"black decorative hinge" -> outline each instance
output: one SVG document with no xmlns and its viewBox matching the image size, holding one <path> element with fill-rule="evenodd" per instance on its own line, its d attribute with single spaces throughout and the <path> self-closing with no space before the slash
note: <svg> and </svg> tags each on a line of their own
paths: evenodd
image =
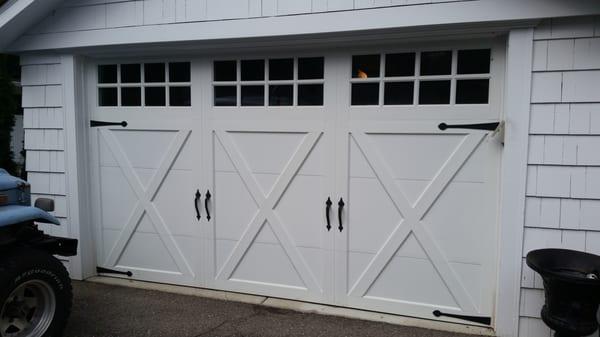
<svg viewBox="0 0 600 337">
<path fill-rule="evenodd" d="M 436 317 L 440 317 L 443 316 L 448 317 L 479 323 L 487 325 L 491 325 L 491 317 L 473 316 L 462 315 L 454 314 L 444 313 L 438 310 L 434 310 L 432 314 Z"/>
<path fill-rule="evenodd" d="M 90 127 L 112 126 L 118 126 L 127 127 L 128 123 L 126 121 L 116 122 L 110 122 L 102 121 L 90 120 Z"/>
<path fill-rule="evenodd" d="M 465 129 L 482 130 L 486 130 L 493 131 L 497 129 L 500 123 L 501 122 L 491 122 L 493 123 L 489 123 L 467 124 L 452 124 L 440 123 L 438 126 L 439 129 L 443 131 L 447 129 Z"/>
<path fill-rule="evenodd" d="M 126 272 L 114 270 L 109 269 L 101 267 L 97 267 L 96 269 L 97 273 L 108 274 L 112 274 L 125 275 L 129 277 L 133 276 L 133 273 L 130 271 L 126 271 Z"/>
</svg>

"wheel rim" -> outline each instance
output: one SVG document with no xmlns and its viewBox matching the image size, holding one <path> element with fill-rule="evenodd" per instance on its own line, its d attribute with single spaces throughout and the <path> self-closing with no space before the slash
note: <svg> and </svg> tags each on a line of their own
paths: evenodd
<svg viewBox="0 0 600 337">
<path fill-rule="evenodd" d="M 0 314 L 0 337 L 41 337 L 46 332 L 53 320 L 56 308 L 56 298 L 54 292 L 47 282 L 40 280 L 31 280 L 20 285 L 12 291 L 3 305 Z"/>
</svg>

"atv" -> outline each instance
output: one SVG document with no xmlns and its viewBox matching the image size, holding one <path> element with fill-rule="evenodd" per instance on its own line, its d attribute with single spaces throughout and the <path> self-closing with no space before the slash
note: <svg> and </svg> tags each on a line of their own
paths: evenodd
<svg viewBox="0 0 600 337">
<path fill-rule="evenodd" d="M 48 212 L 54 211 L 54 200 L 39 197 L 31 207 L 30 185 L 26 182 L 10 175 L 4 170 L 0 168 L 0 337 L 55 337 L 61 335 L 70 313 L 72 302 L 72 290 L 69 274 L 61 262 L 55 256 L 76 256 L 78 240 L 49 236 L 38 229 L 36 223 L 47 223 L 60 226 L 59 220 Z"/>
</svg>

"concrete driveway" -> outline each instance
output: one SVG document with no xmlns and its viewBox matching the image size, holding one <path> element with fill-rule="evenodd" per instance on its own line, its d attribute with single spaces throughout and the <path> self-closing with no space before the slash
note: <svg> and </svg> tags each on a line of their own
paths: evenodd
<svg viewBox="0 0 600 337">
<path fill-rule="evenodd" d="M 474 337 L 467 335 L 394 325 L 390 324 L 282 310 L 256 305 L 148 290 L 86 282 L 75 282 L 73 311 L 64 337 L 139 337 L 143 336 L 194 337 L 206 336 L 215 337 L 253 336 L 257 337 L 278 336 L 325 336 L 390 337 L 394 336 L 407 337 Z"/>
</svg>

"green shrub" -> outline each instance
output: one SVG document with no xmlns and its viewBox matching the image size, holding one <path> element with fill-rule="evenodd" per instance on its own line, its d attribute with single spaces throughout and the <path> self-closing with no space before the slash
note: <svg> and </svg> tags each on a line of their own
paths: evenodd
<svg viewBox="0 0 600 337">
<path fill-rule="evenodd" d="M 9 56 L 5 55 L 0 55 L 0 167 L 5 169 L 12 174 L 18 175 L 17 166 L 13 159 L 13 154 L 11 150 L 11 135 L 15 121 L 15 117 L 18 107 L 15 97 L 16 89 L 13 82 L 12 74 L 13 70 L 9 64 L 13 64 L 9 60 Z"/>
</svg>

